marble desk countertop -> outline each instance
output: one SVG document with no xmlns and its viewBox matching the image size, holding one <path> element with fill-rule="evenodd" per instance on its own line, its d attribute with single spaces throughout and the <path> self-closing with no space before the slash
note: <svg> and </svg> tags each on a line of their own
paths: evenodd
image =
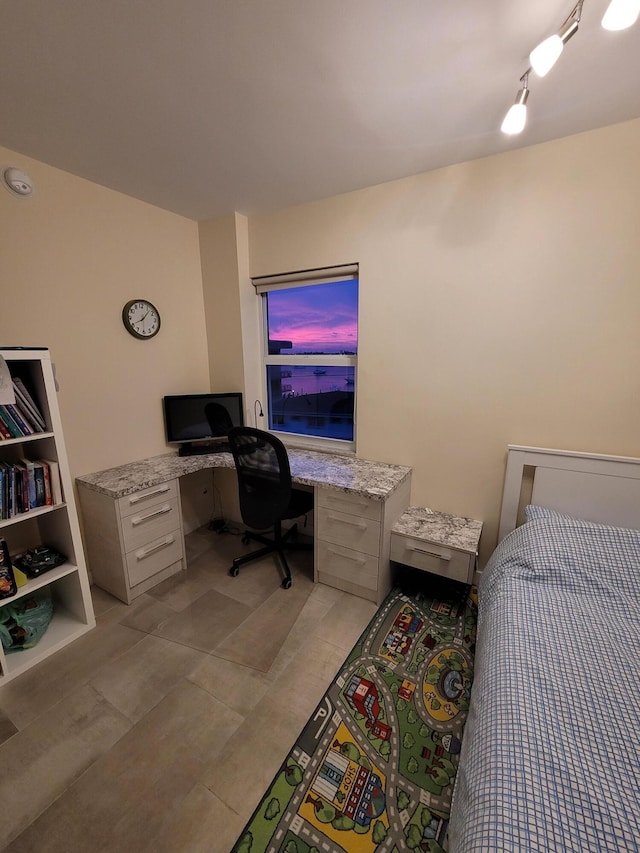
<svg viewBox="0 0 640 853">
<path fill-rule="evenodd" d="M 392 534 L 413 538 L 467 552 L 476 553 L 482 529 L 483 522 L 477 520 L 435 511 L 426 507 L 409 507 L 400 517 L 392 528 Z"/>
<path fill-rule="evenodd" d="M 411 467 L 369 461 L 353 457 L 313 451 L 288 448 L 292 478 L 295 483 L 324 487 L 381 501 L 386 500 L 411 474 Z M 235 468 L 231 453 L 219 453 L 180 457 L 175 453 L 169 453 L 77 477 L 76 482 L 88 488 L 116 499 L 196 471 L 212 468 Z"/>
</svg>

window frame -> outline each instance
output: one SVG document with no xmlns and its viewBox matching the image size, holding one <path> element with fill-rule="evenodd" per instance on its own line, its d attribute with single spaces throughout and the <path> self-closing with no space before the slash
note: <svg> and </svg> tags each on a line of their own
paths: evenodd
<svg viewBox="0 0 640 853">
<path fill-rule="evenodd" d="M 270 402 L 267 375 L 269 366 L 293 367 L 302 365 L 311 367 L 335 365 L 354 368 L 355 375 L 353 425 L 353 440 L 339 439 L 280 430 L 268 426 L 270 431 L 288 445 L 345 455 L 356 455 L 358 391 L 358 354 L 349 355 L 343 354 L 312 355 L 300 354 L 282 355 L 270 355 L 268 349 L 269 334 L 268 329 L 267 294 L 275 290 L 290 289 L 307 286 L 334 283 L 350 279 L 359 281 L 358 263 L 344 266 L 292 272 L 280 275 L 253 278 L 252 282 L 256 288 L 256 294 L 260 298 L 261 334 L 261 395 L 265 402 L 265 417 L 269 420 Z M 359 330 L 359 288 L 358 290 L 358 332 Z"/>
</svg>

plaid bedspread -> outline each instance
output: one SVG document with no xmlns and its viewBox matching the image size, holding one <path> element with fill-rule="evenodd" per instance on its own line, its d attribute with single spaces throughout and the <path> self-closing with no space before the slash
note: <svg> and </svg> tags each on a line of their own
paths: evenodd
<svg viewBox="0 0 640 853">
<path fill-rule="evenodd" d="M 474 682 L 453 801 L 449 832 L 451 853 L 525 851 L 595 851 L 640 851 L 640 532 L 592 524 L 535 507 L 527 509 L 527 522 L 504 539 L 490 560 L 479 587 L 479 629 Z"/>
</svg>

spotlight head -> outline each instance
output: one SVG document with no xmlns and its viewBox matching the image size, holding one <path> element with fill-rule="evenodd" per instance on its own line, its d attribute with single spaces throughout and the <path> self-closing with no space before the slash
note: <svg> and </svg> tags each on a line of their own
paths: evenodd
<svg viewBox="0 0 640 853">
<path fill-rule="evenodd" d="M 514 103 L 506 114 L 501 126 L 501 131 L 507 135 L 516 135 L 522 132 L 526 123 L 527 109 L 526 104 L 528 97 L 529 91 L 526 78 L 523 83 L 523 87 L 518 92 Z"/>
<path fill-rule="evenodd" d="M 640 0 L 611 0 L 611 1 L 602 19 L 601 25 L 605 29 L 612 31 L 616 31 L 626 29 L 632 26 L 637 20 L 640 14 Z"/>
</svg>

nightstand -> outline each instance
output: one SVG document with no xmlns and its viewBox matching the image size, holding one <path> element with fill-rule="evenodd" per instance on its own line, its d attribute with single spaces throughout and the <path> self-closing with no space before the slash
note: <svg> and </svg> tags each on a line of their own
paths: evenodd
<svg viewBox="0 0 640 853">
<path fill-rule="evenodd" d="M 471 584 L 476 566 L 478 547 L 483 523 L 477 520 L 434 511 L 426 507 L 409 507 L 392 527 L 391 538 L 391 560 L 425 571 L 443 576 L 464 583 Z"/>
</svg>

